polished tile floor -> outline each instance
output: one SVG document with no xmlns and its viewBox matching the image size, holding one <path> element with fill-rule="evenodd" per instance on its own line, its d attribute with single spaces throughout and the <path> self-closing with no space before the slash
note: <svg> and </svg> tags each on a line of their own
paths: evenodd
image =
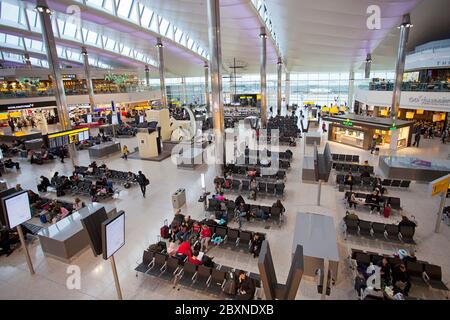
<svg viewBox="0 0 450 320">
<path fill-rule="evenodd" d="M 159 162 L 120 159 L 120 154 L 96 162 L 107 163 L 108 167 L 119 170 L 143 171 L 151 180 L 145 199 L 136 187 L 122 191 L 119 198 L 108 202 L 126 211 L 126 245 L 115 255 L 124 299 L 213 299 L 213 297 L 198 291 L 183 287 L 173 288 L 172 284 L 160 279 L 143 275 L 136 276 L 134 269 L 141 259 L 143 250 L 150 244 L 155 242 L 164 219 L 172 220 L 173 212 L 171 194 L 179 188 L 186 188 L 187 204 L 181 211 L 199 219 L 205 216 L 202 203 L 197 202 L 201 192 L 201 173 L 205 173 L 208 191 L 213 189 L 214 166 L 203 165 L 194 171 L 177 169 L 170 159 Z M 287 212 L 284 224 L 265 229 L 263 223 L 257 222 L 245 223 L 243 228 L 266 233 L 271 246 L 278 282 L 285 282 L 289 269 L 295 217 L 298 212 L 312 212 L 321 213 L 334 217 L 337 233 L 340 262 L 338 279 L 329 299 L 357 299 L 356 293 L 353 288 L 352 273 L 348 266 L 348 255 L 352 247 L 391 254 L 401 248 L 412 248 L 353 237 L 344 240 L 342 233 L 342 218 L 345 214 L 343 194 L 338 192 L 335 185 L 333 172 L 329 183 L 323 185 L 321 207 L 316 206 L 317 184 L 301 183 L 301 174 L 304 139 L 300 139 L 296 148 L 290 148 L 294 153 L 292 165 L 287 177 L 285 202 Z M 37 239 L 30 243 L 30 252 L 36 273 L 33 277 L 29 274 L 22 249 L 17 249 L 10 257 L 0 256 L 0 299 L 116 299 L 116 294 L 110 263 L 99 257 L 95 257 L 89 248 L 72 262 L 81 268 L 81 288 L 72 290 L 66 288 L 68 264 L 44 256 Z M 450 227 L 442 223 L 440 233 L 433 232 L 439 200 L 430 198 L 426 184 L 413 183 L 410 191 L 390 190 L 390 194 L 400 196 L 406 215 L 414 215 L 419 225 L 416 231 L 417 245 L 414 249 L 418 258 L 442 266 L 444 283 L 450 282 L 450 258 L 448 254 L 450 243 Z M 19 173 L 12 172 L 3 176 L 10 187 L 20 182 L 24 188 L 35 189 L 40 175 L 50 176 L 56 171 L 67 175 L 73 170 L 69 159 L 64 165 L 57 161 L 40 166 L 32 166 L 24 160 L 20 160 L 22 169 Z M 248 254 L 214 247 L 210 252 L 216 262 L 258 273 L 257 261 Z M 398 151 L 399 155 L 416 155 L 426 159 L 447 159 L 450 148 L 439 141 L 422 139 L 421 148 L 409 148 Z M 316 289 L 315 279 L 304 277 L 297 295 L 297 299 L 321 299 Z M 362 160 L 366 159 L 373 165 L 377 164 L 378 156 L 352 147 L 331 143 L 331 152 L 359 154 Z M 448 297 L 441 292 L 430 290 L 423 291 L 413 287 L 411 294 L 417 297 L 443 299 Z M 76 164 L 87 165 L 91 161 L 86 150 L 77 154 Z M 357 213 L 374 221 L 387 220 L 360 208 Z M 119 140 L 131 149 L 137 145 L 136 138 Z M 388 220 L 394 223 L 399 222 L 400 216 L 394 214 Z M 265 199 L 256 201 L 263 204 L 272 205 L 273 199 Z M 304 152 L 311 153 L 312 148 L 307 147 Z M 64 199 L 73 200 L 69 195 Z M 279 147 L 282 151 L 288 147 Z M 382 149 L 381 154 L 388 152 Z"/>
</svg>

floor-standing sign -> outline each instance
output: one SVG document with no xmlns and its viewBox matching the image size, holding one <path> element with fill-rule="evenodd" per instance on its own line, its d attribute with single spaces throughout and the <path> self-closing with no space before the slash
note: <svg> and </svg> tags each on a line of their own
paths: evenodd
<svg viewBox="0 0 450 320">
<path fill-rule="evenodd" d="M 429 187 L 430 193 L 432 197 L 433 197 L 439 194 L 441 197 L 441 199 L 438 213 L 437 214 L 437 218 L 436 222 L 435 231 L 437 233 L 439 232 L 441 220 L 442 220 L 443 212 L 446 200 L 448 190 L 450 183 L 450 174 L 447 175 L 439 178 L 430 182 Z"/>
<path fill-rule="evenodd" d="M 1 200 L 1 204 L 3 207 L 4 219 L 7 229 L 12 229 L 16 227 L 18 232 L 22 247 L 24 248 L 25 255 L 29 270 L 32 275 L 35 273 L 31 259 L 29 253 L 28 248 L 25 241 L 22 229 L 21 224 L 31 219 L 32 215 L 29 203 L 29 199 L 27 191 L 20 191 L 2 198 Z"/>
<path fill-rule="evenodd" d="M 115 283 L 116 290 L 117 294 L 119 300 L 122 300 L 122 294 L 119 281 L 115 262 L 114 258 L 114 254 L 125 244 L 125 212 L 120 210 L 117 214 L 103 222 L 101 227 L 102 237 L 103 259 L 110 260 Z"/>
</svg>

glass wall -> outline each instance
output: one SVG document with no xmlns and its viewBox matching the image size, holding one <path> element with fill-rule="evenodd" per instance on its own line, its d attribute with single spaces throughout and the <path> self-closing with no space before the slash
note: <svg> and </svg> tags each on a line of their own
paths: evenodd
<svg viewBox="0 0 450 320">
<path fill-rule="evenodd" d="M 326 105 L 334 104 L 343 105 L 348 102 L 349 73 L 290 73 L 290 92 L 289 103 L 301 105 L 305 102 L 314 102 L 315 104 Z M 228 76 L 224 76 L 222 82 L 224 99 L 225 103 L 230 102 L 231 94 L 255 93 L 259 93 L 260 87 L 260 79 L 259 74 L 238 74 L 235 79 Z M 186 79 L 186 102 L 203 104 L 205 99 L 204 94 L 204 77 L 192 77 Z M 168 99 L 176 101 L 184 101 L 182 78 L 168 78 L 166 81 Z M 276 105 L 277 83 L 277 74 L 267 74 L 267 99 L 269 107 Z M 371 79 L 364 79 L 364 72 L 355 72 L 355 88 L 367 88 Z M 395 73 L 382 71 L 381 72 L 371 72 L 371 78 L 379 78 L 387 80 L 393 80 Z M 159 79 L 151 79 L 151 87 L 159 88 Z M 285 97 L 285 75 L 283 72 L 282 85 L 282 96 Z"/>
</svg>

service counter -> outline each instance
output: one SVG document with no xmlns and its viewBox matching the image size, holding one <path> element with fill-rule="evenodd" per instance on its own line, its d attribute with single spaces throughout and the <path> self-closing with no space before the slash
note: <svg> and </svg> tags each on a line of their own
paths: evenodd
<svg viewBox="0 0 450 320">
<path fill-rule="evenodd" d="M 402 180 L 414 180 L 424 182 L 429 182 L 446 175 L 450 173 L 450 160 L 438 159 L 434 159 L 430 161 L 412 157 L 403 157 L 381 156 L 379 158 L 379 167 L 387 178 Z"/>
<path fill-rule="evenodd" d="M 94 146 L 88 148 L 89 152 L 89 156 L 93 158 L 100 158 L 105 157 L 111 154 L 116 153 L 121 151 L 121 146 L 120 142 L 106 142 L 98 145 L 94 145 Z"/>
<path fill-rule="evenodd" d="M 412 130 L 413 122 L 401 120 L 397 120 L 395 127 L 393 127 L 391 118 L 381 118 L 351 114 L 346 115 L 331 115 L 322 117 L 324 121 L 329 121 L 328 140 L 348 145 L 367 150 L 371 149 L 374 139 L 378 145 L 390 143 L 391 132 L 394 130 L 399 130 L 398 149 L 411 146 Z"/>
<path fill-rule="evenodd" d="M 40 132 L 31 132 L 33 131 L 27 132 L 13 132 L 15 133 L 8 132 L 10 133 L 2 132 L 0 130 L 0 143 L 11 143 L 16 140 L 25 141 L 42 138 L 42 133 Z"/>
<path fill-rule="evenodd" d="M 42 229 L 37 233 L 45 256 L 54 258 L 64 262 L 69 263 L 87 248 L 89 247 L 89 237 L 81 222 L 82 219 L 94 213 L 101 208 L 104 207 L 109 217 L 116 213 L 116 208 L 110 205 L 105 205 L 98 203 L 92 203 L 78 211 L 75 212 L 48 227 Z"/>
</svg>

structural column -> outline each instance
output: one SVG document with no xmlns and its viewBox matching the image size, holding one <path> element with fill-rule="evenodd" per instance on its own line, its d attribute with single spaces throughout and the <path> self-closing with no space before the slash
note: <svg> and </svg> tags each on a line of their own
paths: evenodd
<svg viewBox="0 0 450 320">
<path fill-rule="evenodd" d="M 84 65 L 85 74 L 87 87 L 89 99 L 90 107 L 90 111 L 93 112 L 95 108 L 94 93 L 91 74 L 90 69 L 88 55 L 87 51 L 85 47 L 82 47 L 82 53 Z"/>
<path fill-rule="evenodd" d="M 215 137 L 215 146 L 216 174 L 223 177 L 223 164 L 225 164 L 225 158 L 224 127 L 224 117 L 222 84 L 221 67 L 222 63 L 221 48 L 220 23 L 220 5 L 219 0 L 207 0 L 208 31 L 210 58 L 211 90 L 211 100 L 213 119 L 213 125 Z"/>
<path fill-rule="evenodd" d="M 148 65 L 146 65 L 145 68 L 145 72 L 146 86 L 149 87 L 150 87 L 150 74 Z"/>
<path fill-rule="evenodd" d="M 369 79 L 370 77 L 371 66 L 372 60 L 370 52 L 369 54 L 367 54 L 365 66 L 365 79 Z"/>
<path fill-rule="evenodd" d="M 266 93 L 267 95 L 266 80 L 266 65 L 267 61 L 266 50 L 266 45 L 267 35 L 264 27 L 262 27 L 260 35 L 261 41 L 261 45 L 260 68 L 260 80 L 261 102 L 261 113 L 260 111 L 262 126 L 266 128 L 267 122 L 267 98 Z"/>
<path fill-rule="evenodd" d="M 290 96 L 290 73 L 288 72 L 286 72 L 285 87 L 285 96 L 286 108 L 288 108 L 290 100 L 289 98 Z"/>
<path fill-rule="evenodd" d="M 160 37 L 158 37 L 156 47 L 157 47 L 159 63 L 159 72 L 160 80 L 161 100 L 161 104 L 162 108 L 166 108 L 167 106 L 166 88 L 165 83 L 164 60 L 163 49 L 163 45 Z"/>
<path fill-rule="evenodd" d="M 25 62 L 25 63 L 28 68 L 32 68 L 30 57 L 31 56 L 27 53 L 24 54 Z"/>
<path fill-rule="evenodd" d="M 209 69 L 208 62 L 205 62 L 204 68 L 205 82 L 205 102 L 207 114 L 210 114 L 211 110 L 210 109 L 210 101 L 209 82 Z"/>
<path fill-rule="evenodd" d="M 186 85 L 186 81 L 185 77 L 183 77 L 181 78 L 182 82 L 182 100 L 183 104 L 187 104 L 187 96 Z"/>
<path fill-rule="evenodd" d="M 279 56 L 277 63 L 277 114 L 279 115 L 281 114 L 282 102 L 282 61 L 280 57 Z"/>
<path fill-rule="evenodd" d="M 56 44 L 52 28 L 51 15 L 51 11 L 47 5 L 46 0 L 38 0 L 36 8 L 38 12 L 41 25 L 43 40 L 46 49 L 47 57 L 50 73 L 51 73 L 53 89 L 55 93 L 56 103 L 58 112 L 58 116 L 62 131 L 63 130 L 71 129 L 66 100 L 66 97 L 63 84 L 58 56 L 57 55 Z M 73 165 L 75 164 L 74 159 L 75 153 L 73 144 L 69 144 L 69 153 Z"/>
<path fill-rule="evenodd" d="M 349 112 L 352 113 L 354 112 L 354 72 L 352 69 L 349 74 L 349 85 L 348 100 L 348 104 Z"/>
<path fill-rule="evenodd" d="M 393 123 L 392 127 L 396 128 L 395 127 L 396 122 L 398 115 L 400 98 L 401 94 L 401 89 L 403 81 L 404 67 L 405 63 L 406 51 L 406 45 L 408 40 L 409 32 L 410 27 L 412 26 L 410 20 L 410 14 L 404 14 L 402 23 L 399 27 L 400 31 L 400 35 L 397 58 L 396 65 L 395 77 L 390 114 Z M 397 149 L 397 144 L 399 133 L 397 129 L 391 130 L 390 149 L 395 152 Z"/>
</svg>

